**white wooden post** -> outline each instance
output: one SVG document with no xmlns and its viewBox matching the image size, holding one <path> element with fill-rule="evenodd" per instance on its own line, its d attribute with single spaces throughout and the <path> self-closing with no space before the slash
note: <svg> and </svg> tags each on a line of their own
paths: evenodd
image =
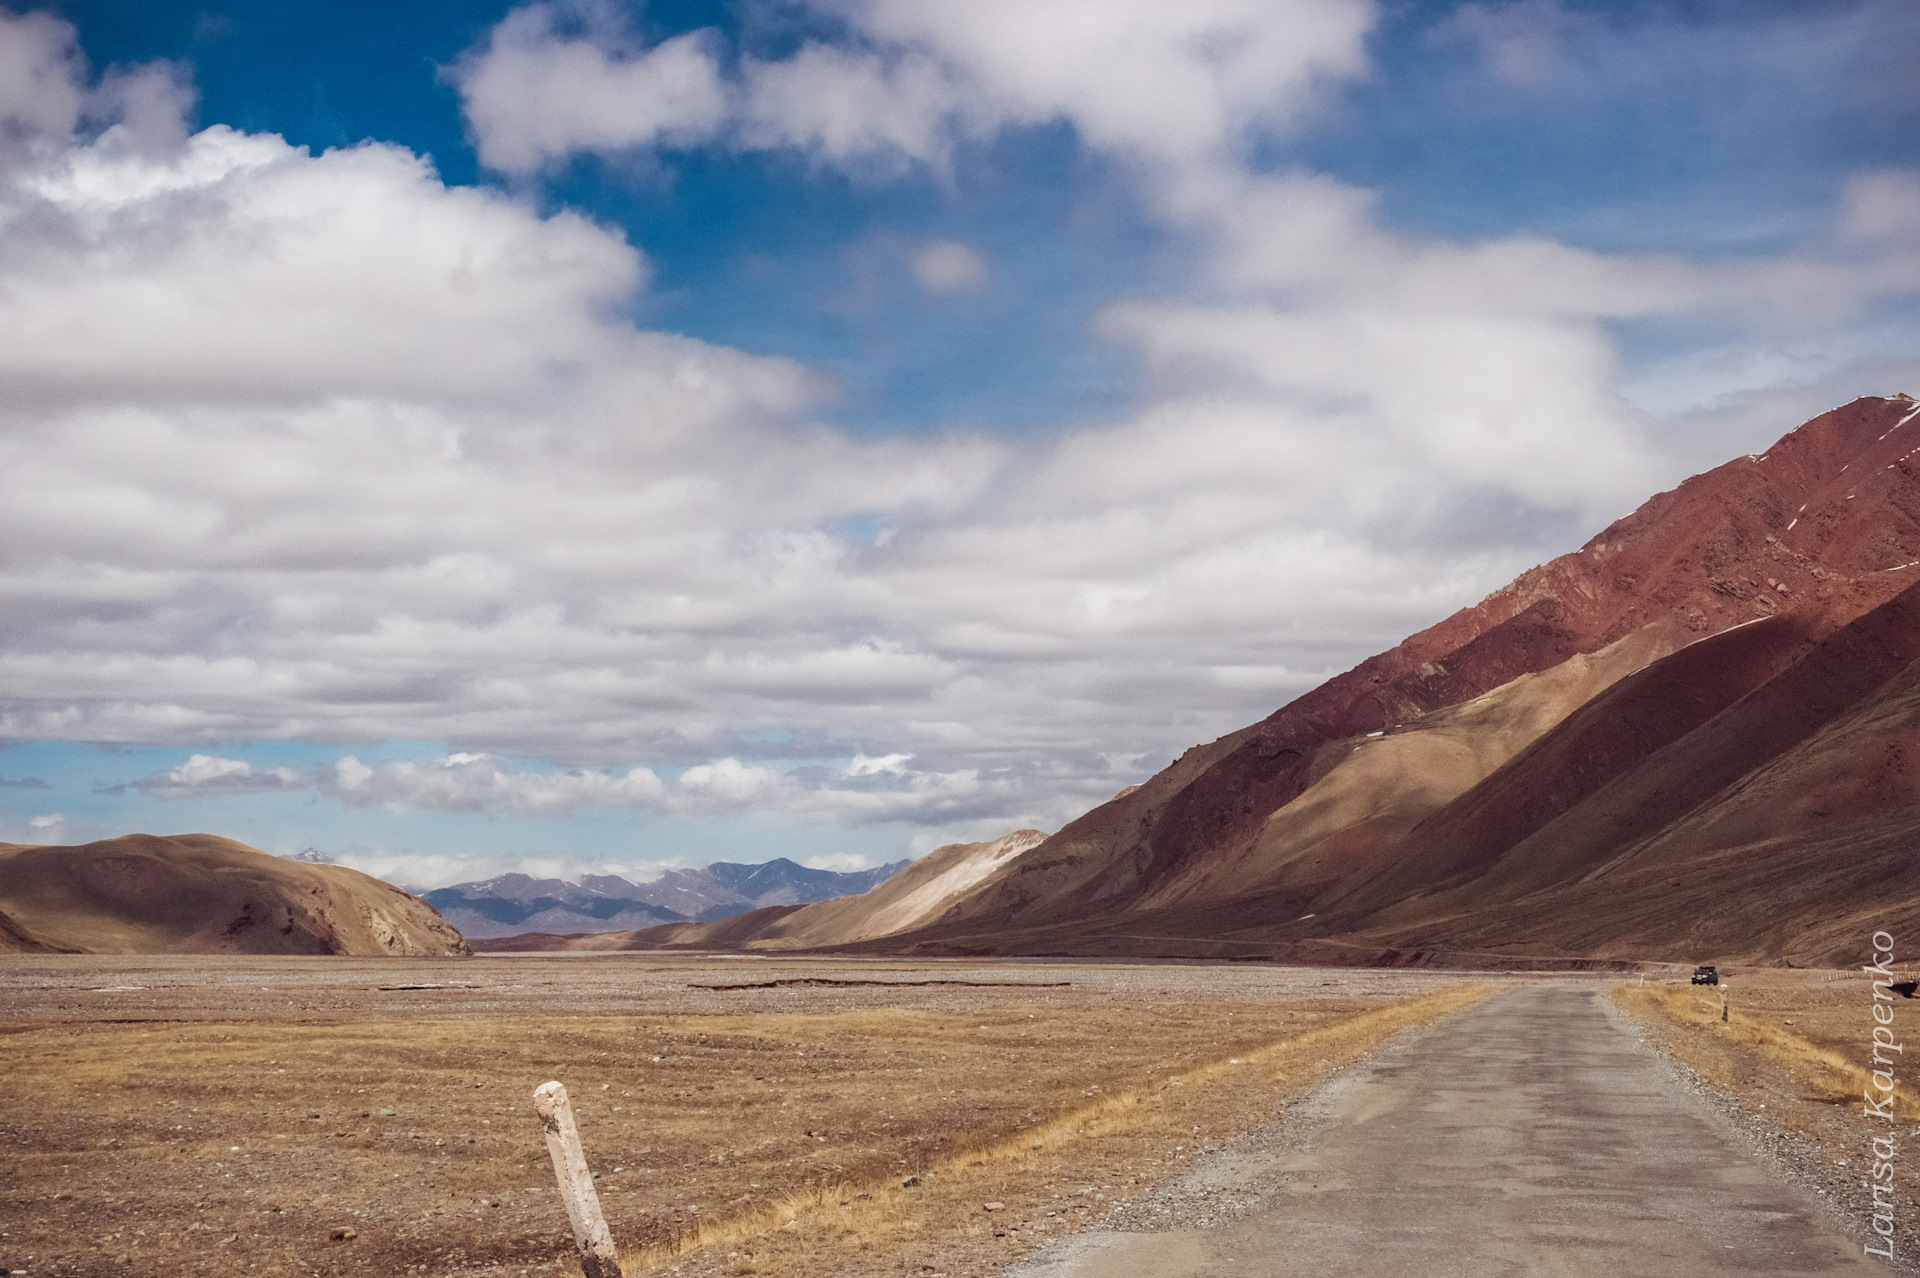
<svg viewBox="0 0 1920 1278">
<path fill-rule="evenodd" d="M 541 1120 L 560 1189 L 578 1246 L 585 1278 L 622 1278 L 622 1270 L 588 1170 L 566 1088 L 558 1081 L 547 1082 L 534 1091 L 535 1108 Z"/>
</svg>

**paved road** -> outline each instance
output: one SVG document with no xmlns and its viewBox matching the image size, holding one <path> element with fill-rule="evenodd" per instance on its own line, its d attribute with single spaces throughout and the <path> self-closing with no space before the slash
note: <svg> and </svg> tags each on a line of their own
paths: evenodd
<svg viewBox="0 0 1920 1278">
<path fill-rule="evenodd" d="M 1567 984 L 1512 989 L 1458 1013 L 1410 1044 L 1389 1050 L 1332 1090 L 1330 1120 L 1300 1150 L 1232 1160 L 1210 1172 L 1221 1182 L 1278 1189 L 1260 1212 L 1215 1230 L 1085 1234 L 1064 1253 L 1020 1271 L 1028 1278 L 1452 1278 L 1576 1278 L 1696 1278 L 1715 1274 L 1778 1275 L 1889 1274 L 1823 1220 L 1814 1202 L 1746 1157 L 1606 1010 L 1598 989 Z"/>
</svg>

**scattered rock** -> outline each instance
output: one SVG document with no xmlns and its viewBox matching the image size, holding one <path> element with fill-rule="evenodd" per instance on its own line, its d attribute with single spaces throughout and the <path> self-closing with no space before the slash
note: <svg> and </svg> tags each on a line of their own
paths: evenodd
<svg viewBox="0 0 1920 1278">
<path fill-rule="evenodd" d="M 357 1230 L 348 1226 L 334 1227 L 330 1233 L 330 1240 L 337 1242 L 350 1242 L 358 1238 Z"/>
<path fill-rule="evenodd" d="M 996 1202 L 988 1202 L 983 1204 L 983 1210 L 987 1212 L 993 1212 L 1005 1209 L 1005 1203 L 994 1201 Z"/>
<path fill-rule="evenodd" d="M 920 1177 L 916 1175 L 910 1175 L 902 1179 L 901 1184 L 903 1188 L 912 1188 L 920 1186 L 922 1182 Z"/>
</svg>

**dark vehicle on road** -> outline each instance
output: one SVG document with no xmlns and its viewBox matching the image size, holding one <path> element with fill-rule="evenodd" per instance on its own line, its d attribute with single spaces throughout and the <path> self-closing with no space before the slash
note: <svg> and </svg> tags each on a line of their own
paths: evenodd
<svg viewBox="0 0 1920 1278">
<path fill-rule="evenodd" d="M 1716 967 L 1712 965 L 1703 965 L 1695 968 L 1692 974 L 1691 983 L 1695 985 L 1718 985 L 1719 981 Z"/>
</svg>

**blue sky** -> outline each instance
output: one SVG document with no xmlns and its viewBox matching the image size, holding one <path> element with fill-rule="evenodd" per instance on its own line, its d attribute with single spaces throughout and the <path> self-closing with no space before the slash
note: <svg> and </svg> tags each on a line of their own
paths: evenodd
<svg viewBox="0 0 1920 1278">
<path fill-rule="evenodd" d="M 0 839 L 41 842 L 205 828 L 281 852 L 310 846 L 417 886 L 527 866 L 562 872 L 787 855 L 845 868 L 1029 824 L 1048 828 L 1585 537 L 1650 494 L 1850 398 L 1920 385 L 1920 14 L 1897 2 L 1572 4 L 1279 0 L 657 4 L 67 4 L 0 11 L 0 520 Z"/>
</svg>

